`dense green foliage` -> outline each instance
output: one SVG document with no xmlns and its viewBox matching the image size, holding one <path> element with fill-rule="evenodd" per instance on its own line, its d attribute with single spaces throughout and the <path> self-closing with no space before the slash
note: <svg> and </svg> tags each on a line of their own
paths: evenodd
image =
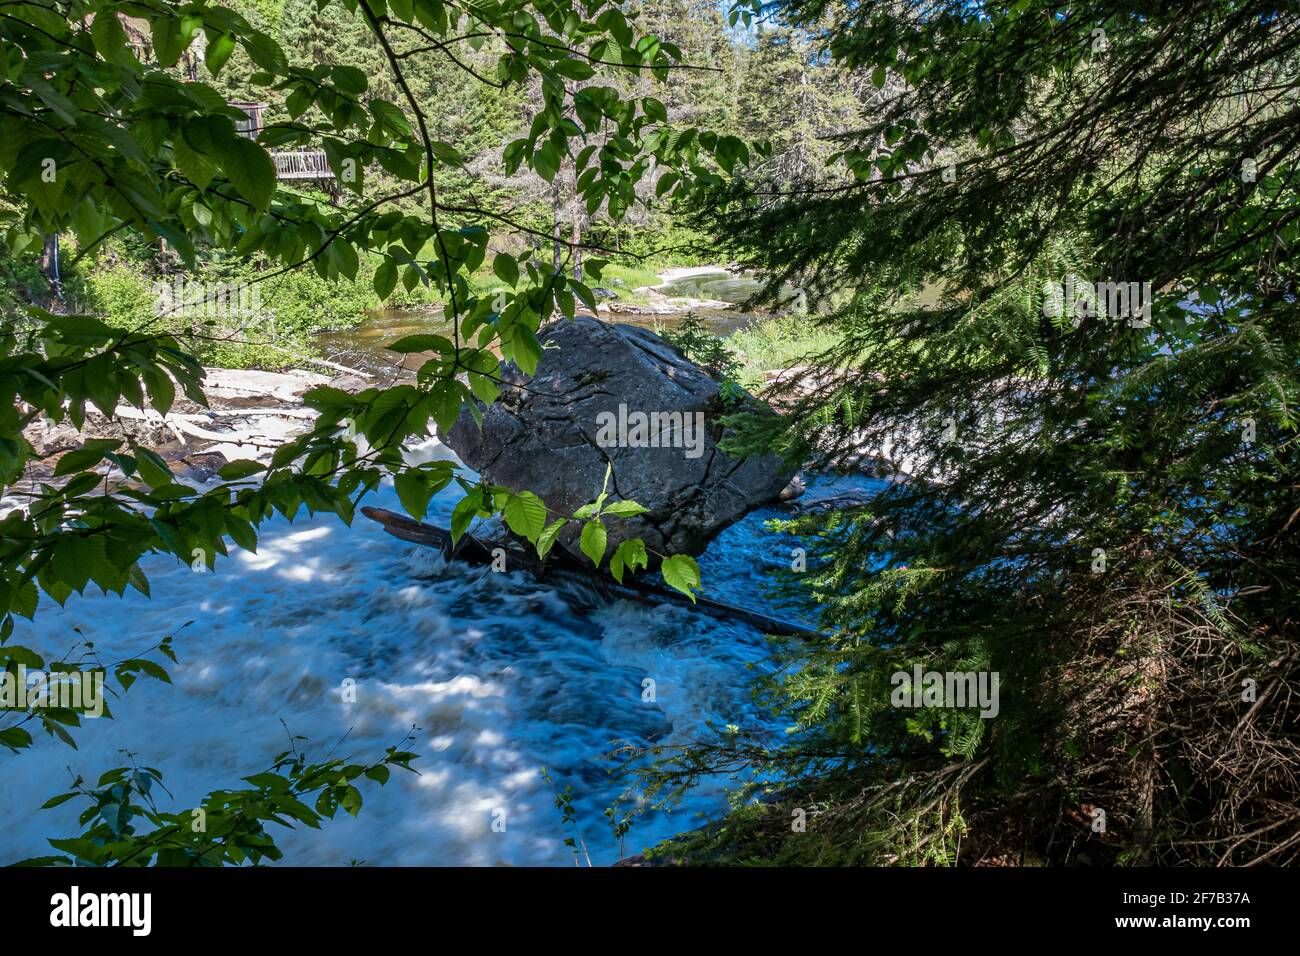
<svg viewBox="0 0 1300 956">
<path fill-rule="evenodd" d="M 42 808 L 52 808 L 79 798 L 89 803 L 79 819 L 85 830 L 79 836 L 49 841 L 62 855 L 22 860 L 22 866 L 71 865 L 122 866 L 214 866 L 254 864 L 283 857 L 266 825 L 292 826 L 294 822 L 315 829 L 342 809 L 356 817 L 364 801 L 356 783 L 363 778 L 385 785 L 393 767 L 409 770 L 416 754 L 390 746 L 382 758 L 367 766 L 335 758 L 311 764 L 294 739 L 290 750 L 279 754 L 268 769 L 245 779 L 249 787 L 211 792 L 194 809 L 169 813 L 159 809 L 154 788 L 166 791 L 161 770 L 134 764 L 105 771 L 92 789 L 78 777 L 67 792 L 51 798 Z M 315 794 L 313 806 L 303 802 Z"/>
<path fill-rule="evenodd" d="M 854 466 L 887 450 L 912 473 L 865 505 L 796 521 L 817 557 L 789 583 L 825 604 L 823 641 L 786 648 L 786 669 L 766 691 L 792 724 L 784 744 L 749 735 L 662 756 L 652 780 L 669 792 L 708 771 L 760 774 L 769 797 L 688 841 L 696 859 L 808 862 L 1295 862 L 1300 854 L 1297 616 L 1297 408 L 1300 362 L 1295 245 L 1300 236 L 1300 21 L 1293 6 L 1220 0 L 1173 3 L 834 3 L 788 0 L 775 7 L 846 69 L 868 73 L 879 92 L 851 136 L 840 138 L 839 180 L 784 184 L 755 175 L 701 215 L 741 256 L 759 259 L 773 276 L 813 287 L 854 283 L 855 299 L 828 323 L 843 341 L 823 358 L 824 368 L 803 377 L 792 414 L 757 425 L 747 441 L 830 467 Z M 1001 702 L 994 717 L 952 703 L 898 706 L 890 675 L 932 672 L 998 672 Z M 1077 307 L 1060 301 L 1065 283 L 1150 283 L 1150 318 L 1085 293 Z M 923 286 L 940 290 L 930 306 L 907 305 Z"/>
<path fill-rule="evenodd" d="M 722 340 L 708 331 L 695 313 L 687 312 L 675 328 L 660 330 L 659 335 L 715 378 L 734 381 L 740 372 L 739 364 L 734 354 Z"/>
<path fill-rule="evenodd" d="M 1300 17 L 1285 5 L 1220 0 L 1133 3 L 793 1 L 718 9 L 681 0 L 322 0 L 139 3 L 134 0 L 18 0 L 0 14 L 0 212 L 5 222 L 0 345 L 0 492 L 22 504 L 0 518 L 0 665 L 109 675 L 121 692 L 141 675 L 166 681 L 171 640 L 111 665 L 80 644 L 54 662 L 10 641 L 14 619 L 88 588 L 149 590 L 139 559 L 159 552 L 212 566 L 231 546 L 252 549 L 268 516 L 325 511 L 349 521 L 361 497 L 389 477 L 412 516 L 455 480 L 467 494 L 452 516 L 453 536 L 492 513 L 546 554 L 566 521 L 583 522 L 582 552 L 620 579 L 651 562 L 639 540 L 608 554 L 605 524 L 639 509 L 600 488 L 577 514 L 554 514 L 530 491 L 470 483 L 446 460 L 408 466 L 403 447 L 498 395 L 498 354 L 531 373 L 540 358 L 539 325 L 587 305 L 610 257 L 700 256 L 703 236 L 765 271 L 773 298 L 786 282 L 835 307 L 822 321 L 771 320 L 723 347 L 691 322 L 669 338 L 723 379 L 794 364 L 777 395 L 788 414 L 751 420 L 734 445 L 829 470 L 897 465 L 909 474 L 871 500 L 791 520 L 810 554 L 782 583 L 822 610 L 823 637 L 777 644 L 784 667 L 759 690 L 791 726 L 780 742 L 743 726 L 715 741 L 632 753 L 652 797 L 670 799 L 708 773 L 740 779 L 731 816 L 664 849 L 693 861 L 812 863 L 1293 863 L 1300 858 L 1297 613 L 1297 285 Z M 165 460 L 130 440 L 92 439 L 60 458 L 49 481 L 31 481 L 34 450 L 23 431 L 41 418 L 81 427 L 89 410 L 170 409 L 179 393 L 203 404 L 203 362 L 277 363 L 320 329 L 392 300 L 438 303 L 448 331 L 392 343 L 395 353 L 433 353 L 414 380 L 388 389 L 310 391 L 316 425 L 265 462 L 232 462 L 204 494 L 176 480 Z M 209 795 L 206 832 L 151 802 L 162 773 L 133 765 L 55 799 L 89 799 L 82 832 L 41 862 L 236 864 L 277 858 L 266 822 L 305 823 L 360 808 L 359 778 L 382 782 L 411 756 L 396 748 L 379 760 L 311 763 L 294 749 L 243 788 Z M 258 286 L 276 328 L 214 327 L 158 308 L 153 281 L 174 276 Z M 1000 675 L 998 707 L 986 714 L 951 701 L 902 706 L 894 677 L 914 670 Z M 75 745 L 76 710 L 44 707 L 5 716 L 0 743 L 20 752 L 36 727 Z M 321 147 L 338 190 L 277 183 L 271 150 Z M 691 558 L 664 555 L 664 579 L 690 594 L 701 582 Z M 268 104 L 257 141 L 238 134 L 239 101 Z M 60 286 L 48 287 L 51 236 L 66 250 Z"/>
<path fill-rule="evenodd" d="M 453 536 L 494 512 L 544 555 L 566 521 L 580 521 L 584 554 L 619 577 L 647 566 L 646 548 L 636 539 L 607 554 L 604 522 L 637 513 L 640 506 L 592 488 L 593 502 L 574 515 L 554 514 L 532 493 L 471 482 L 446 461 L 407 466 L 403 447 L 497 396 L 498 354 L 531 374 L 540 357 L 539 324 L 595 300 L 570 260 L 585 248 L 484 203 L 469 179 L 467 148 L 481 149 L 474 120 L 440 126 L 441 77 L 460 76 L 450 89 L 487 109 L 508 109 L 512 97 L 532 96 L 533 113 L 495 162 L 507 178 L 523 170 L 549 184 L 567 163 L 582 207 L 617 223 L 642 197 L 637 188 L 653 172 L 653 194 L 672 202 L 718 187 L 750 158 L 736 136 L 670 124 L 663 102 L 631 87 L 685 68 L 674 43 L 642 30 L 615 4 L 558 0 L 457 3 L 440 0 L 339 0 L 283 10 L 268 2 L 241 10 L 204 2 L 21 0 L 0 13 L 0 168 L 9 252 L 35 258 L 55 233 L 77 251 L 68 268 L 111 249 L 157 248 L 191 279 L 244 279 L 283 304 L 289 332 L 311 303 L 310 274 L 327 283 L 367 276 L 377 300 L 423 288 L 442 305 L 450 334 L 413 336 L 391 345 L 396 353 L 434 353 L 413 382 L 352 393 L 322 386 L 305 397 L 319 415 L 310 431 L 278 448 L 269 462 L 235 461 L 221 469 L 219 485 L 201 492 L 178 480 L 165 460 L 133 439 L 93 438 L 58 458 L 51 480 L 30 480 L 35 451 L 24 429 L 40 420 L 82 427 L 91 408 L 111 420 L 120 406 L 166 414 L 179 394 L 205 405 L 200 353 L 219 354 L 223 335 L 146 302 L 141 285 L 120 270 L 78 278 L 80 301 L 103 315 L 7 302 L 0 334 L 0 492 L 16 504 L 0 518 L 0 668 L 62 668 L 86 678 L 105 669 L 91 653 L 79 664 L 50 660 L 11 641 L 15 615 L 35 619 L 44 600 L 61 602 L 91 586 L 113 593 L 150 589 L 139 559 L 156 552 L 211 568 L 232 547 L 256 549 L 258 525 L 270 516 L 326 511 L 350 522 L 360 497 L 390 476 L 405 507 L 421 518 L 432 495 L 457 480 L 467 494 L 452 517 Z M 62 847 L 81 859 L 121 864 L 139 848 L 118 845 L 133 797 L 147 797 L 146 776 L 102 781 L 82 839 Z M 256 790 L 220 798 L 248 854 L 272 857 L 259 822 L 282 812 L 310 822 L 274 797 L 284 786 L 252 779 Z M 344 194 L 334 201 L 279 185 L 271 149 L 321 147 Z M 77 713 L 31 705 L 5 716 L 0 741 L 14 752 L 30 746 L 32 719 L 71 743 Z M 168 816 L 145 814 L 156 826 L 142 859 L 238 862 L 241 858 L 173 838 Z M 349 787 L 355 773 L 295 765 L 290 792 Z M 246 93 L 274 103 L 257 140 L 239 134 L 246 113 L 230 104 Z M 665 581 L 688 593 L 700 586 L 696 563 L 682 555 L 662 556 Z M 489 263 L 500 284 L 487 296 L 474 274 Z M 327 43 L 354 63 L 303 54 Z M 299 37 L 293 58 L 270 31 Z M 553 261 L 535 255 L 531 238 L 553 245 Z M 599 279 L 601 260 L 587 258 L 584 275 Z M 166 680 L 156 660 L 135 667 Z M 626 73 L 638 79 L 618 86 L 599 82 Z M 116 675 L 123 690 L 135 675 L 130 669 Z M 438 70 L 421 69 L 437 53 Z"/>
</svg>

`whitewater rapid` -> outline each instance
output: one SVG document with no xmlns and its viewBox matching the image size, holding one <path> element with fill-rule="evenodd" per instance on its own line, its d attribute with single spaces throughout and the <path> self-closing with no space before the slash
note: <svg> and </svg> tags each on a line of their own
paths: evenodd
<svg viewBox="0 0 1300 956">
<path fill-rule="evenodd" d="M 415 727 L 416 775 L 395 771 L 387 787 L 363 783 L 364 806 L 356 819 L 341 811 L 320 830 L 271 828 L 290 865 L 573 865 L 560 815 L 540 771 L 546 766 L 560 788 L 571 785 L 583 838 L 596 865 L 613 863 L 620 853 L 602 813 L 627 787 L 611 775 L 607 753 L 621 741 L 671 743 L 706 734 L 708 723 L 771 727 L 749 698 L 755 671 L 771 666 L 766 638 L 745 625 L 723 623 L 685 609 L 582 600 L 523 575 L 445 563 L 435 551 L 400 542 L 360 515 L 350 528 L 331 515 L 264 523 L 256 555 L 236 550 L 211 573 L 200 573 L 167 556 L 142 561 L 154 596 L 74 595 L 62 609 L 44 598 L 34 624 L 21 620 L 12 640 L 55 657 L 78 638 L 93 641 L 105 662 L 132 656 L 172 633 L 179 664 L 167 664 L 173 685 L 142 678 L 122 698 L 110 698 L 114 719 L 87 720 L 75 732 L 77 751 L 37 730 L 35 745 L 21 754 L 0 753 L 0 801 L 8 817 L 0 832 L 0 864 L 52 852 L 45 839 L 76 834 L 80 799 L 46 811 L 38 808 L 79 774 L 92 782 L 132 751 L 138 763 L 161 769 L 172 796 L 160 795 L 163 810 L 192 809 L 209 790 L 239 786 L 239 778 L 264 770 L 295 734 L 310 755 L 373 759 Z M 762 527 L 777 511 L 758 511 L 722 534 L 700 561 L 709 595 L 751 607 L 778 609 L 761 591 L 773 568 L 789 562 L 792 542 Z M 638 818 L 625 842 L 628 854 L 723 813 L 725 781 L 706 782 L 672 815 L 652 811 Z M 431 503 L 428 521 L 446 527 L 460 490 L 450 488 Z M 387 484 L 366 503 L 401 510 Z M 646 679 L 654 681 L 654 701 L 645 700 Z"/>
</svg>

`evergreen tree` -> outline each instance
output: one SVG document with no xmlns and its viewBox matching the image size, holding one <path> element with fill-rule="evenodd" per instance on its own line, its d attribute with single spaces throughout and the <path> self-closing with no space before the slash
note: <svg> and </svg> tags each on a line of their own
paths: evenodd
<svg viewBox="0 0 1300 956">
<path fill-rule="evenodd" d="M 1298 588 L 1296 400 L 1300 400 L 1297 287 L 1300 21 L 1293 7 L 1266 2 L 914 3 L 782 0 L 775 12 L 845 70 L 866 73 L 879 91 L 841 147 L 842 182 L 804 181 L 785 191 L 752 181 L 700 215 L 739 255 L 762 263 L 772 277 L 826 290 L 848 286 L 853 299 L 831 319 L 843 343 L 796 383 L 794 413 L 751 425 L 746 443 L 829 467 L 857 468 L 882 456 L 911 469 L 868 504 L 796 522 L 820 557 L 790 583 L 826 607 L 821 641 L 786 648 L 788 668 L 767 689 L 794 725 L 786 743 L 742 736 L 661 756 L 651 778 L 664 794 L 711 771 L 753 771 L 771 797 L 694 840 L 695 858 L 838 862 L 1102 861 L 1222 864 L 1294 863 L 1300 856 Z M 997 715 L 902 695 L 921 671 L 998 673 Z M 807 831 L 790 828 L 802 809 Z"/>
<path fill-rule="evenodd" d="M 737 111 L 737 132 L 748 140 L 771 144 L 771 156 L 757 171 L 774 188 L 787 189 L 797 183 L 807 185 L 819 179 L 836 178 L 842 171 L 827 168 L 827 162 L 837 150 L 837 138 L 857 125 L 862 106 L 861 91 L 868 86 L 865 73 L 845 69 L 819 55 L 814 35 L 810 31 L 777 25 L 758 32 L 743 61 L 740 100 Z"/>
</svg>

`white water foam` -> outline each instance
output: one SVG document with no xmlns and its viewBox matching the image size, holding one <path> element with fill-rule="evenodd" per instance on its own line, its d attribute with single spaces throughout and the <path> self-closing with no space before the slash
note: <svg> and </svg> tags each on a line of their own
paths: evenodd
<svg viewBox="0 0 1300 956">
<path fill-rule="evenodd" d="M 11 824 L 0 830 L 0 864 L 51 852 L 45 838 L 75 835 L 81 800 L 42 811 L 39 806 L 79 774 L 93 783 L 104 770 L 127 762 L 120 750 L 129 747 L 140 764 L 161 768 L 173 799 L 162 796 L 164 809 L 192 808 L 208 790 L 238 786 L 238 778 L 263 770 L 288 744 L 287 732 L 305 737 L 308 754 L 372 759 L 416 725 L 417 776 L 396 771 L 387 787 L 363 783 L 364 806 L 356 819 L 341 811 L 320 830 L 271 828 L 290 865 L 573 864 L 562 823 L 540 769 L 548 766 L 559 787 L 572 786 L 582 834 L 596 864 L 612 863 L 619 852 L 602 812 L 624 789 L 603 757 L 618 740 L 671 742 L 706 733 L 706 723 L 756 723 L 748 688 L 768 655 L 763 637 L 747 627 L 719 622 L 686 609 L 584 601 L 526 577 L 443 562 L 438 553 L 398 541 L 361 516 L 350 529 L 330 515 L 290 523 L 278 518 L 264 524 L 257 554 L 236 551 L 212 573 L 198 573 L 169 557 L 144 560 L 154 596 L 74 595 L 62 609 L 45 599 L 33 625 L 22 621 L 12 640 L 57 657 L 79 636 L 92 640 L 106 662 L 134 655 L 173 632 L 180 664 L 168 665 L 174 685 L 142 679 L 111 705 L 115 719 L 86 720 L 75 732 L 78 751 L 38 732 L 34 747 L 20 754 L 0 754 L 0 796 Z M 787 545 L 762 529 L 762 512 L 725 531 L 701 561 L 710 594 L 755 607 L 758 582 Z M 628 854 L 724 811 L 721 785 L 704 785 L 677 812 L 641 816 L 627 838 Z M 446 527 L 459 492 L 448 491 L 433 501 L 427 521 Z M 391 487 L 384 487 L 368 503 L 400 510 Z M 343 701 L 343 679 L 356 680 L 356 703 Z M 644 679 L 656 681 L 656 701 L 642 701 Z M 493 832 L 494 811 L 505 810 L 506 832 Z"/>
</svg>

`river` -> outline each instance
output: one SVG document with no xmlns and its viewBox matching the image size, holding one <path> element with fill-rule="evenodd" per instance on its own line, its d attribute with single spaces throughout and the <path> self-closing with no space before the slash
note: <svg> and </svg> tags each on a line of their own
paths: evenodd
<svg viewBox="0 0 1300 956">
<path fill-rule="evenodd" d="M 15 825 L 0 831 L 0 864 L 51 852 L 45 839 L 76 834 L 80 800 L 42 811 L 42 802 L 67 788 L 73 772 L 92 782 L 132 750 L 138 763 L 162 769 L 171 796 L 161 795 L 164 810 L 190 808 L 209 790 L 236 786 L 240 777 L 263 770 L 296 734 L 310 754 L 373 758 L 415 726 L 418 776 L 396 771 L 387 787 L 363 783 L 364 806 L 356 819 L 342 812 L 320 830 L 274 830 L 287 864 L 573 865 L 560 817 L 540 770 L 548 767 L 559 788 L 572 785 L 579 824 L 595 864 L 610 864 L 620 855 L 602 811 L 624 792 L 604 756 L 620 741 L 677 743 L 727 723 L 780 734 L 749 697 L 753 679 L 771 666 L 766 638 L 748 626 L 715 620 L 681 607 L 651 608 L 542 584 L 523 574 L 444 563 L 438 553 L 398 541 L 361 516 L 350 529 L 331 515 L 265 523 L 256 555 L 237 551 L 213 573 L 197 573 L 170 557 L 143 560 L 154 596 L 73 595 L 63 608 L 44 600 L 34 623 L 20 622 L 13 641 L 58 655 L 80 634 L 108 661 L 137 654 L 172 632 L 180 662 L 169 666 L 173 685 L 142 679 L 111 706 L 115 719 L 88 719 L 75 732 L 79 750 L 43 735 L 22 755 L 0 754 L 0 798 Z M 708 596 L 791 617 L 799 612 L 766 594 L 773 569 L 788 562 L 793 542 L 763 527 L 780 509 L 757 511 L 716 537 L 700 561 Z M 628 854 L 724 812 L 723 781 L 705 781 L 675 814 L 647 813 L 626 838 Z M 435 498 L 427 520 L 445 527 L 460 491 L 452 488 Z M 393 488 L 385 484 L 369 503 L 399 510 Z M 450 452 L 431 440 L 419 454 L 438 458 Z M 829 492 L 826 481 L 813 481 L 809 494 Z M 654 680 L 654 700 L 644 700 L 645 680 Z M 355 701 L 344 693 L 345 680 L 355 681 Z"/>
<path fill-rule="evenodd" d="M 762 283 L 751 273 L 738 273 L 715 267 L 671 270 L 660 277 L 666 280 L 654 289 L 660 298 L 655 301 L 678 311 L 659 314 L 638 314 L 600 310 L 600 318 L 607 321 L 637 325 L 654 330 L 677 327 L 688 311 L 698 317 L 707 329 L 724 338 L 771 312 L 765 308 L 738 309 L 762 289 Z M 404 357 L 387 350 L 385 346 L 405 336 L 429 332 L 448 335 L 451 328 L 438 309 L 380 309 L 369 312 L 363 322 L 351 328 L 321 332 L 316 339 L 321 355 L 334 363 L 375 376 L 402 370 L 413 371 L 428 359 L 424 353 Z M 782 307 L 794 301 L 796 290 L 786 289 L 777 307 Z M 696 300 L 726 304 L 688 307 L 686 303 Z"/>
</svg>

